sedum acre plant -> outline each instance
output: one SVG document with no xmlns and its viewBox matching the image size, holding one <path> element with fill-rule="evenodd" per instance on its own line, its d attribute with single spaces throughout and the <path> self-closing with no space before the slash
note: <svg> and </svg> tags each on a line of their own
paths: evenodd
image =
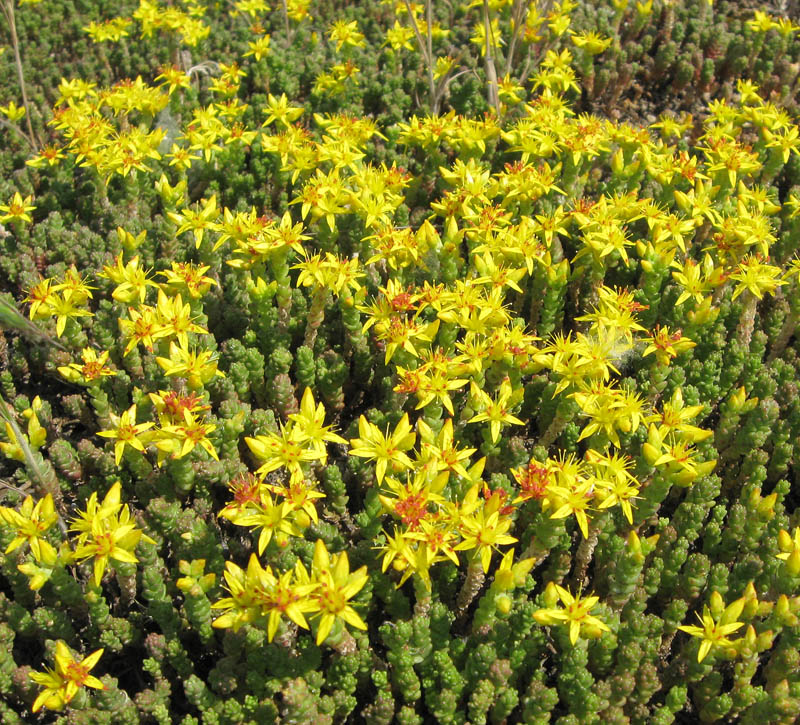
<svg viewBox="0 0 800 725">
<path fill-rule="evenodd" d="M 134 0 L 116 5 L 41 0 L 42 12 L 4 1 L 13 53 L 1 53 L 0 252 L 0 455 L 0 719 L 5 723 L 395 723 L 795 722 L 800 716 L 800 517 L 798 512 L 800 147 L 795 102 L 800 45 L 793 21 L 736 4 L 608 1 L 335 4 Z M 56 25 L 69 9 L 76 23 Z"/>
</svg>

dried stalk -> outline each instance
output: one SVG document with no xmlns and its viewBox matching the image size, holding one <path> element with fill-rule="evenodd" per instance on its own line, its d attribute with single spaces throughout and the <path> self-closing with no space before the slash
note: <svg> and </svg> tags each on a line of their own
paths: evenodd
<svg viewBox="0 0 800 725">
<path fill-rule="evenodd" d="M 16 29 L 14 5 L 13 0 L 4 0 L 3 5 L 1 7 L 5 16 L 9 27 L 14 55 L 17 74 L 22 96 L 23 104 L 26 112 L 25 116 L 29 139 L 33 147 L 37 150 L 43 146 L 42 142 L 34 133 L 31 120 L 30 104 L 28 100 L 27 93 L 19 47 L 18 35 Z"/>
<path fill-rule="evenodd" d="M 410 5 L 409 0 L 404 0 L 408 15 L 427 69 L 431 109 L 432 115 L 438 115 L 438 101 L 434 76 L 434 71 L 432 45 L 432 32 L 431 27 L 432 11 L 431 6 L 432 0 L 426 0 L 426 21 L 427 25 L 426 32 L 426 40 L 423 39 Z"/>
<path fill-rule="evenodd" d="M 494 107 L 498 119 L 501 114 L 499 95 L 497 74 L 492 50 L 493 46 L 491 38 L 491 27 L 489 17 L 489 9 L 488 0 L 483 0 L 483 14 L 485 37 L 485 67 L 488 83 L 488 89 L 487 89 L 489 105 Z"/>
</svg>

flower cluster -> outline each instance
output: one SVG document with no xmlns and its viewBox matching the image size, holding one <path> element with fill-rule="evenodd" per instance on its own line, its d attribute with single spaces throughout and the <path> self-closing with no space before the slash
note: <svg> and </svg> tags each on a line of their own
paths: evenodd
<svg viewBox="0 0 800 725">
<path fill-rule="evenodd" d="M 528 3 L 506 0 L 448 5 L 390 0 L 340 9 L 306 0 L 165 3 L 141 0 L 130 16 L 101 20 L 90 2 L 65 33 L 64 48 L 92 39 L 96 81 L 67 69 L 56 89 L 42 73 L 50 46 L 14 29 L 13 3 L 5 2 L 23 104 L 4 96 L 0 133 L 10 135 L 0 207 L 0 264 L 6 283 L 0 301 L 0 447 L 8 471 L 0 483 L 0 721 L 22 722 L 22 711 L 70 708 L 69 719 L 170 722 L 395 722 L 616 721 L 790 722 L 799 718 L 800 534 L 792 489 L 800 454 L 798 331 L 800 327 L 800 132 L 794 116 L 800 39 L 792 20 L 734 12 L 730 3 Z M 642 126 L 632 119 L 645 88 L 676 106 Z M 36 96 L 56 99 L 46 122 L 26 98 L 24 72 L 34 73 Z M 33 673 L 42 651 L 55 657 L 55 669 Z M 89 674 L 102 654 L 103 682 Z"/>
</svg>

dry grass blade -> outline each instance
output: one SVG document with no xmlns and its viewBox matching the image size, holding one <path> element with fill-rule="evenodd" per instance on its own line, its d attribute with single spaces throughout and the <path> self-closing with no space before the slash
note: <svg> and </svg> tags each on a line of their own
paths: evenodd
<svg viewBox="0 0 800 725">
<path fill-rule="evenodd" d="M 7 330 L 14 330 L 28 337 L 31 337 L 48 343 L 63 351 L 68 351 L 66 347 L 57 340 L 46 334 L 24 316 L 19 311 L 13 303 L 9 302 L 5 295 L 0 295 L 0 327 Z"/>
</svg>

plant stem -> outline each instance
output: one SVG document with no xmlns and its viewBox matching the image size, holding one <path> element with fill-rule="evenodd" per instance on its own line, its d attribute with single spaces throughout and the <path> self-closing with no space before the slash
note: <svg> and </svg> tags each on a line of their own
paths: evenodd
<svg viewBox="0 0 800 725">
<path fill-rule="evenodd" d="M 606 519 L 596 519 L 589 522 L 589 536 L 581 540 L 577 550 L 573 580 L 573 588 L 582 588 L 586 583 L 586 573 L 598 541 L 599 534 L 603 527 Z"/>
<path fill-rule="evenodd" d="M 483 0 L 483 14 L 485 37 L 485 67 L 488 83 L 488 101 L 490 105 L 494 107 L 497 117 L 500 118 L 500 106 L 498 90 L 498 82 L 494 58 L 492 53 L 491 28 L 489 17 L 489 9 L 488 0 Z"/>
<path fill-rule="evenodd" d="M 317 286 L 313 291 L 311 305 L 308 313 L 304 341 L 304 345 L 313 351 L 315 341 L 317 336 L 318 330 L 324 319 L 325 307 L 329 295 L 327 287 Z"/>
<path fill-rule="evenodd" d="M 744 303 L 737 329 L 736 337 L 742 343 L 745 348 L 749 348 L 754 326 L 758 303 L 758 299 L 750 290 L 746 290 L 742 295 Z"/>
<path fill-rule="evenodd" d="M 36 147 L 35 143 L 20 129 L 16 126 L 4 119 L 0 117 L 0 125 L 4 126 L 18 135 L 35 151 Z M 26 114 L 27 117 L 27 111 Z"/>
<path fill-rule="evenodd" d="M 34 134 L 31 121 L 30 105 L 28 99 L 21 58 L 19 50 L 19 43 L 16 29 L 14 5 L 12 0 L 4 0 L 2 8 L 9 26 L 14 54 L 17 74 L 22 96 L 23 104 L 26 111 L 25 115 L 29 138 L 34 149 L 38 151 L 42 144 L 41 140 Z"/>
<path fill-rule="evenodd" d="M 774 361 L 785 349 L 788 343 L 798 326 L 798 317 L 790 310 L 786 315 L 781 329 L 778 335 L 773 342 L 766 362 Z"/>
<path fill-rule="evenodd" d="M 468 608 L 471 603 L 480 590 L 485 580 L 485 575 L 479 556 L 475 556 L 470 562 L 468 568 L 466 577 L 458 596 L 455 609 L 456 621 L 460 621 L 466 614 Z"/>
<path fill-rule="evenodd" d="M 523 18 L 527 13 L 527 9 L 520 0 L 514 0 L 511 15 L 514 29 L 506 60 L 505 71 L 505 75 L 510 75 L 511 67 L 518 40 L 520 36 L 521 29 L 524 23 Z"/>
<path fill-rule="evenodd" d="M 289 44 L 291 45 L 292 39 L 292 35 L 289 18 L 287 0 L 282 0 L 283 12 L 285 27 L 286 37 Z"/>
<path fill-rule="evenodd" d="M 427 67 L 428 80 L 431 110 L 432 115 L 438 115 L 438 101 L 434 77 L 432 50 L 432 42 L 431 19 L 432 15 L 431 4 L 431 0 L 426 0 L 426 4 L 427 42 L 423 41 L 417 22 L 410 5 L 409 0 L 404 0 L 408 15 L 410 20 L 422 55 Z"/>
</svg>

